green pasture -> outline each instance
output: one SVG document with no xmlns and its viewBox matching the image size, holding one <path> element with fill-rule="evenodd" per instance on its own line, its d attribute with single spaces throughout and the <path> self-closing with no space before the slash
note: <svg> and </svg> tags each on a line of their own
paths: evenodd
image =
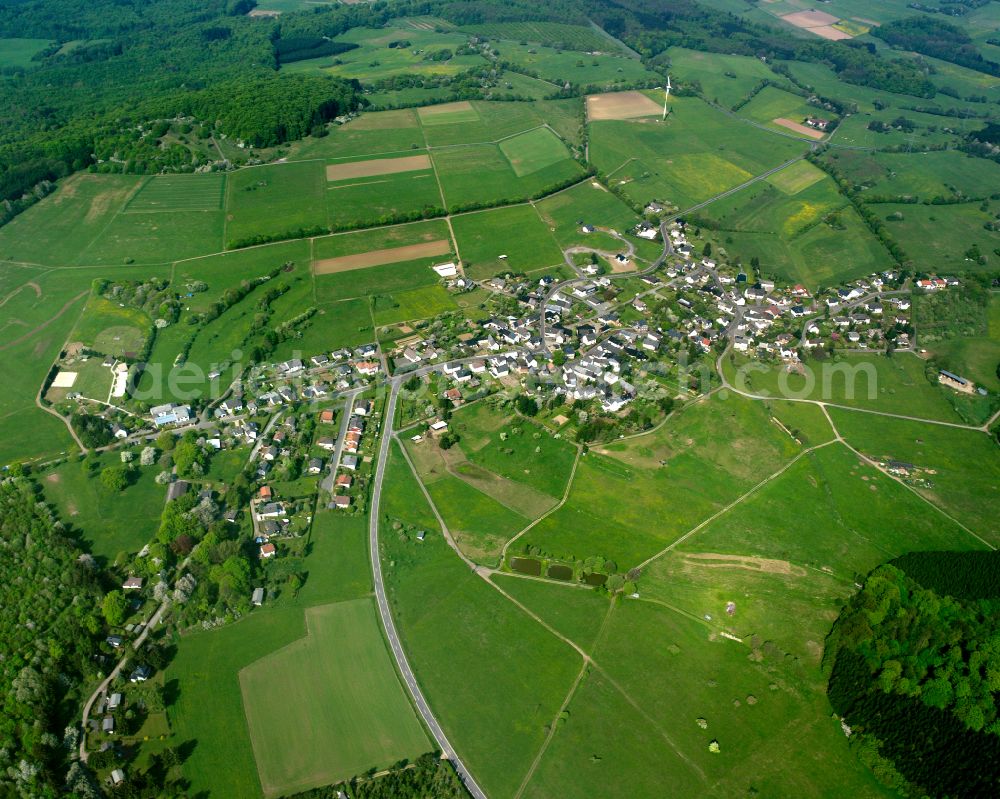
<svg viewBox="0 0 1000 799">
<path fill-rule="evenodd" d="M 696 80 L 700 85 L 704 97 L 727 108 L 731 108 L 744 99 L 763 80 L 778 80 L 777 76 L 760 60 L 752 57 L 703 52 L 673 46 L 668 52 L 671 78 L 679 86 L 688 86 Z"/>
<path fill-rule="evenodd" d="M 92 472 L 74 458 L 38 476 L 37 480 L 43 489 L 45 500 L 53 506 L 59 519 L 77 535 L 85 549 L 107 563 L 113 562 L 118 554 L 123 552 L 134 554 L 154 538 L 159 527 L 166 491 L 166 487 L 156 484 L 155 477 L 163 468 L 155 466 L 139 466 L 139 446 L 131 449 L 135 456 L 129 486 L 123 491 L 112 491 L 105 487 L 100 478 L 100 469 L 121 465 L 119 452 L 97 455 L 98 467 Z"/>
<path fill-rule="evenodd" d="M 310 608 L 306 611 L 307 636 L 261 658 L 240 672 L 240 682 L 259 776 L 266 798 L 326 785 L 348 778 L 373 767 L 387 767 L 406 757 L 412 759 L 426 751 L 430 743 L 398 678 L 381 632 L 373 599 L 365 598 Z"/>
<path fill-rule="evenodd" d="M 289 145 L 290 153 L 288 157 L 290 161 L 383 154 L 413 150 L 425 147 L 425 142 L 414 108 L 390 111 L 363 113 L 345 124 L 332 127 L 328 136 L 301 140 Z"/>
<path fill-rule="evenodd" d="M 997 366 L 1000 362 L 1000 294 L 993 294 L 990 302 L 987 335 L 974 337 L 954 337 L 931 342 L 926 345 L 933 353 L 938 363 L 944 368 L 972 379 L 978 385 L 983 386 L 992 391 L 1000 391 L 1000 377 L 997 373 Z"/>
<path fill-rule="evenodd" d="M 394 324 L 400 322 L 427 319 L 458 308 L 453 295 L 440 285 L 430 285 L 420 288 L 383 295 L 379 294 L 373 297 L 373 314 L 376 325 L 380 326 Z"/>
<path fill-rule="evenodd" d="M 654 199 L 672 202 L 684 208 L 717 195 L 803 152 L 802 143 L 746 125 L 734 124 L 733 120 L 696 98 L 676 98 L 671 101 L 671 113 L 665 123 L 658 120 L 600 121 L 590 123 L 590 157 L 595 166 L 634 201 L 644 203 Z"/>
<path fill-rule="evenodd" d="M 370 102 L 372 111 L 400 109 L 443 102 L 451 96 L 450 88 L 443 87 L 410 87 L 397 89 L 374 91 L 365 95 Z"/>
<path fill-rule="evenodd" d="M 534 488 L 556 499 L 562 499 L 576 455 L 575 449 L 569 442 L 556 438 L 541 426 L 484 402 L 478 402 L 462 408 L 453 414 L 450 423 L 453 430 L 461 436 L 460 446 L 472 462 L 498 475 Z"/>
<path fill-rule="evenodd" d="M 848 355 L 825 361 L 807 360 L 807 374 L 788 373 L 782 364 L 766 364 L 734 356 L 724 359 L 723 366 L 728 381 L 738 389 L 778 399 L 821 400 L 834 404 L 943 421 L 962 422 L 944 389 L 930 383 L 925 376 L 925 362 L 912 353 L 901 352 L 889 357 L 881 355 Z"/>
<path fill-rule="evenodd" d="M 419 110 L 418 114 L 427 143 L 430 147 L 444 147 L 449 145 L 496 142 L 507 137 L 539 127 L 545 122 L 533 102 L 485 102 L 475 101 L 469 104 L 456 104 L 452 106 L 430 106 Z"/>
<path fill-rule="evenodd" d="M 548 127 L 542 127 L 502 140 L 499 145 L 501 151 L 508 160 L 517 177 L 521 178 L 539 171 L 569 157 L 569 153 L 560 139 Z"/>
<path fill-rule="evenodd" d="M 787 134 L 804 136 L 773 122 L 778 118 L 784 118 L 802 124 L 807 117 L 818 116 L 829 118 L 830 113 L 808 103 L 804 98 L 773 86 L 767 86 L 738 111 L 740 116 L 750 119 Z"/>
<path fill-rule="evenodd" d="M 124 307 L 103 297 L 91 296 L 88 301 L 81 316 L 70 337 L 89 348 L 106 355 L 112 355 L 118 358 L 124 357 L 127 352 L 136 353 L 141 351 L 152 328 L 152 321 L 147 313 L 136 308 Z"/>
<path fill-rule="evenodd" d="M 33 65 L 32 56 L 50 46 L 52 42 L 46 39 L 18 38 L 0 38 L 0 67 L 18 67 L 27 68 Z"/>
<path fill-rule="evenodd" d="M 953 271 L 976 271 L 996 269 L 1000 259 L 993 251 L 998 245 L 998 235 L 983 228 L 984 224 L 993 220 L 996 211 L 982 211 L 977 203 L 939 206 L 916 204 L 880 204 L 874 208 L 884 217 L 899 213 L 903 220 L 886 222 L 887 232 L 897 240 L 917 270 L 938 273 Z M 967 257 L 966 253 L 974 244 L 988 261 L 983 267 Z"/>
<path fill-rule="evenodd" d="M 549 46 L 526 44 L 508 40 L 496 43 L 501 57 L 545 80 L 562 85 L 568 81 L 572 85 L 600 90 L 632 86 L 638 83 L 659 80 L 659 75 L 645 67 L 641 61 L 622 54 L 603 52 L 592 54 L 557 49 Z M 606 51 L 608 42 L 601 49 Z"/>
<path fill-rule="evenodd" d="M 544 223 L 552 229 L 553 235 L 561 247 L 581 246 L 614 249 L 620 246 L 604 238 L 602 234 L 584 234 L 581 229 L 583 224 L 610 228 L 620 233 L 632 230 L 638 219 L 634 211 L 596 180 L 580 184 L 539 201 L 535 206 Z"/>
<path fill-rule="evenodd" d="M 802 160 L 792 164 L 768 178 L 767 182 L 789 195 L 795 195 L 821 181 L 826 178 L 826 174 L 808 161 Z"/>
<path fill-rule="evenodd" d="M 588 26 L 539 21 L 524 21 L 520 22 L 487 22 L 463 26 L 464 31 L 493 40 L 497 39 L 528 42 L 550 46 L 565 50 L 576 50 L 585 52 L 607 50 L 611 41 L 602 34 Z"/>
<path fill-rule="evenodd" d="M 240 170 L 230 176 L 228 187 L 226 230 L 226 246 L 258 236 L 294 234 L 326 227 L 328 223 L 326 208 L 327 185 L 323 163 L 314 161 L 268 165 Z"/>
<path fill-rule="evenodd" d="M 308 578 L 296 597 L 283 595 L 273 602 L 220 629 L 184 635 L 178 645 L 177 654 L 166 671 L 166 686 L 174 697 L 167 707 L 175 744 L 194 742 L 193 752 L 183 765 L 184 777 L 191 781 L 191 790 L 216 795 L 262 796 L 239 680 L 240 670 L 307 635 L 304 609 L 367 596 L 372 592 L 367 553 L 367 522 L 361 518 L 345 518 L 323 510 L 316 515 L 304 565 Z M 322 761 L 310 764 L 314 768 L 323 769 L 325 759 L 333 756 L 333 750 L 327 750 Z"/>
<path fill-rule="evenodd" d="M 314 239 L 313 259 L 319 260 L 405 246 L 450 238 L 447 222 L 440 220 L 430 220 L 413 223 L 389 226 L 373 230 L 341 233 Z"/>
<path fill-rule="evenodd" d="M 336 37 L 335 41 L 359 44 L 358 48 L 334 55 L 294 62 L 283 66 L 283 71 L 298 73 L 320 71 L 326 74 L 355 79 L 368 83 L 396 75 L 453 75 L 473 67 L 485 65 L 484 59 L 478 55 L 456 55 L 446 60 L 435 60 L 433 56 L 447 49 L 453 52 L 467 43 L 468 36 L 457 32 L 440 33 L 433 31 L 398 25 L 380 29 L 356 28 Z M 406 47 L 388 47 L 393 42 L 409 42 Z"/>
<path fill-rule="evenodd" d="M 976 198 L 989 197 L 1000 183 L 1000 165 L 987 159 L 968 156 L 958 151 L 945 151 L 922 153 L 881 153 L 874 158 L 884 171 L 885 176 L 871 191 L 879 195 L 915 196 L 924 200 L 959 195 Z"/>
<path fill-rule="evenodd" d="M 534 580 L 496 572 L 490 579 L 506 593 L 536 614 L 561 634 L 573 641 L 585 651 L 592 652 L 598 638 L 601 628 L 611 609 L 609 597 L 573 584 Z"/>
<path fill-rule="evenodd" d="M 441 208 L 442 202 L 438 185 L 433 169 L 346 180 L 328 183 L 326 191 L 328 218 L 331 229 L 371 226 L 394 221 L 402 215 L 424 213 Z"/>
<path fill-rule="evenodd" d="M 513 796 L 545 739 L 547 725 L 552 723 L 580 667 L 580 656 L 469 570 L 446 544 L 407 466 L 395 452 L 388 466 L 381 510 L 387 520 L 380 532 L 381 554 L 388 596 L 405 649 L 430 704 L 451 741 L 480 784 L 492 795 Z M 395 524 L 413 525 L 428 532 L 423 542 Z"/>
<path fill-rule="evenodd" d="M 315 276 L 315 298 L 318 303 L 328 303 L 350 298 L 399 293 L 435 285 L 439 279 L 430 267 L 432 263 L 439 263 L 443 260 L 447 260 L 447 255 L 434 258 L 404 261 L 342 272 Z"/>
<path fill-rule="evenodd" d="M 613 561 L 623 571 L 656 553 L 783 465 L 803 449 L 770 421 L 763 405 L 729 395 L 727 399 L 707 398 L 685 409 L 656 431 L 627 441 L 594 447 L 581 459 L 566 504 L 531 529 L 517 544 L 537 546 L 542 553 L 569 560 L 600 556 Z"/>
<path fill-rule="evenodd" d="M 39 202 L 0 228 L 0 257 L 7 260 L 32 262 L 52 266 L 66 266 L 80 262 L 81 254 L 107 227 L 145 178 L 133 176 L 78 173 L 65 180 L 57 191 Z"/>
<path fill-rule="evenodd" d="M 135 263 L 156 264 L 175 258 L 184 258 L 221 251 L 223 247 L 223 211 L 191 211 L 157 212 L 123 212 L 116 216 L 91 244 L 81 251 L 77 262 L 89 265 L 114 265 Z"/>
<path fill-rule="evenodd" d="M 526 272 L 563 263 L 562 253 L 555 240 L 532 206 L 520 205 L 456 216 L 452 220 L 459 252 L 464 263 L 469 265 L 469 276 L 478 279 L 506 271 Z"/>
<path fill-rule="evenodd" d="M 831 417 L 843 437 L 855 448 L 874 459 L 897 460 L 913 464 L 922 471 L 916 477 L 923 482 L 914 484 L 917 491 L 994 546 L 1000 545 L 1000 525 L 996 511 L 1000 495 L 1000 453 L 988 434 L 976 431 L 957 429 L 900 419 L 887 419 L 839 409 L 831 409 Z M 977 541 L 966 533 L 966 547 L 974 546 Z"/>
<path fill-rule="evenodd" d="M 505 71 L 501 76 L 499 86 L 501 94 L 506 93 L 533 100 L 542 100 L 552 95 L 559 90 L 558 86 L 552 82 L 522 74 L 517 72 Z"/>
</svg>

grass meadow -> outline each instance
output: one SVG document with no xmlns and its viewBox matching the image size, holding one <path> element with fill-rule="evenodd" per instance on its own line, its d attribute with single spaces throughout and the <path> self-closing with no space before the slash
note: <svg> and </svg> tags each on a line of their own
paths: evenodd
<svg viewBox="0 0 1000 799">
<path fill-rule="evenodd" d="M 767 86 L 738 111 L 739 115 L 766 125 L 777 131 L 787 133 L 795 133 L 773 121 L 781 117 L 800 124 L 808 117 L 823 114 L 822 110 L 806 102 L 804 98 L 773 86 Z"/>
<path fill-rule="evenodd" d="M 760 60 L 752 57 L 703 52 L 677 47 L 668 50 L 671 77 L 678 85 L 685 86 L 696 81 L 700 84 L 705 97 L 727 108 L 731 108 L 747 97 L 762 80 L 776 80 L 776 75 Z"/>
<path fill-rule="evenodd" d="M 405 758 L 413 759 L 431 748 L 429 740 L 398 677 L 383 638 L 374 602 L 370 597 L 312 607 L 305 611 L 307 635 L 241 669 L 239 676 L 255 758 L 265 798 L 326 785 L 355 776 L 370 768 L 387 767 Z"/>
<path fill-rule="evenodd" d="M 566 504 L 540 522 L 518 541 L 518 545 L 537 546 L 542 553 L 569 560 L 584 559 L 597 555 L 614 561 L 622 572 L 653 555 L 778 469 L 803 449 L 770 421 L 764 405 L 733 397 L 723 400 L 712 397 L 684 409 L 657 431 L 625 441 L 593 448 L 581 459 Z"/>
<path fill-rule="evenodd" d="M 558 265 L 563 262 L 562 251 L 532 205 L 520 205 L 455 216 L 452 220 L 458 251 L 467 268 L 467 274 L 477 280 L 506 271 L 525 272 Z"/>
<path fill-rule="evenodd" d="M 653 199 L 672 202 L 685 208 L 715 196 L 803 152 L 802 143 L 748 126 L 737 125 L 728 117 L 696 98 L 672 98 L 670 115 L 665 123 L 655 119 L 592 122 L 590 126 L 590 154 L 592 162 L 610 181 L 619 185 L 631 199 L 642 204 Z"/>
<path fill-rule="evenodd" d="M 979 270 L 995 268 L 998 258 L 992 253 L 997 243 L 996 234 L 984 229 L 984 224 L 992 220 L 993 213 L 981 210 L 977 203 L 951 205 L 883 204 L 877 206 L 877 211 L 886 217 L 899 213 L 903 218 L 899 221 L 887 222 L 887 232 L 900 242 L 917 270 L 936 272 Z M 966 257 L 966 252 L 975 244 L 988 261 L 985 268 Z"/>
<path fill-rule="evenodd" d="M 560 51 L 554 47 L 503 40 L 498 46 L 503 58 L 520 67 L 538 74 L 541 78 L 561 85 L 567 82 L 575 86 L 590 87 L 601 90 L 614 88 L 621 85 L 633 85 L 640 81 L 659 79 L 659 75 L 646 68 L 641 61 L 622 54 L 608 53 L 607 41 L 601 49 L 605 51 L 599 54 L 589 54 L 566 50 Z"/>
<path fill-rule="evenodd" d="M 52 44 L 51 40 L 43 39 L 21 38 L 0 38 L 0 67 L 18 67 L 27 68 L 32 65 L 32 57 Z"/>
<path fill-rule="evenodd" d="M 119 553 L 135 553 L 154 538 L 159 527 L 166 491 L 165 487 L 155 484 L 155 478 L 161 469 L 156 466 L 138 467 L 138 449 L 135 449 L 135 466 L 128 487 L 123 491 L 112 491 L 104 486 L 99 476 L 100 469 L 121 464 L 118 452 L 98 455 L 99 468 L 90 473 L 82 462 L 72 459 L 40 475 L 37 480 L 42 487 L 46 501 L 53 505 L 59 518 L 76 533 L 85 549 L 107 563 L 113 562 Z"/>
<path fill-rule="evenodd" d="M 168 687 L 176 698 L 167 709 L 175 743 L 194 742 L 193 752 L 183 765 L 184 775 L 191 783 L 191 791 L 217 795 L 262 796 L 238 672 L 263 658 L 307 636 L 306 609 L 366 598 L 372 593 L 367 551 L 367 521 L 362 518 L 349 518 L 322 511 L 315 518 L 304 565 L 309 577 L 296 597 L 282 596 L 245 616 L 239 622 L 216 630 L 187 634 L 179 641 L 177 654 L 165 673 Z M 326 749 L 319 761 L 307 765 L 320 772 L 333 762 L 347 763 L 359 755 L 358 742 L 337 739 Z M 402 740 L 413 741 L 411 722 L 404 719 L 402 728 L 384 727 Z M 302 708 L 290 702 L 275 711 L 286 714 L 303 713 Z M 325 716 L 308 722 L 325 730 L 333 721 Z M 380 683 L 383 691 L 391 695 L 397 686 Z M 354 723 L 348 718 L 340 718 L 341 725 Z M 369 631 L 363 640 L 373 644 Z M 273 723 L 282 724 L 280 715 Z"/>
<path fill-rule="evenodd" d="M 878 460 L 898 460 L 919 466 L 921 482 L 915 485 L 916 490 L 994 546 L 1000 545 L 1000 526 L 995 509 L 1000 497 L 1000 459 L 995 442 L 986 433 L 951 428 L 899 419 L 887 419 L 839 409 L 830 409 L 831 417 L 843 437 L 854 447 L 868 456 Z"/>
<path fill-rule="evenodd" d="M 924 362 L 912 353 L 897 353 L 891 358 L 879 355 L 854 355 L 842 356 L 832 361 L 810 361 L 806 364 L 813 369 L 814 378 L 784 371 L 781 365 L 754 364 L 744 369 L 738 378 L 737 370 L 747 362 L 737 357 L 727 358 L 723 365 L 728 380 L 738 389 L 780 398 L 823 400 L 830 403 L 942 421 L 962 422 L 951 401 L 952 395 L 927 380 L 924 374 Z"/>
<path fill-rule="evenodd" d="M 601 225 L 623 233 L 632 229 L 638 220 L 634 212 L 621 200 L 596 181 L 583 183 L 539 201 L 535 207 L 543 222 L 550 227 L 556 240 L 562 248 L 577 246 L 597 246 L 615 250 L 619 245 L 599 234 L 584 234 L 581 229 L 583 224 Z M 600 238 L 602 243 L 598 246 L 593 243 L 595 238 Z"/>
<path fill-rule="evenodd" d="M 448 546 L 404 461 L 396 452 L 388 465 L 381 509 L 387 522 L 381 530 L 381 552 L 388 596 L 405 649 L 428 700 L 448 736 L 481 785 L 490 795 L 509 796 L 515 794 L 541 745 L 581 664 L 578 654 L 501 595 L 484 580 L 471 572 Z M 396 521 L 428 531 L 424 541 L 395 528 Z"/>
</svg>

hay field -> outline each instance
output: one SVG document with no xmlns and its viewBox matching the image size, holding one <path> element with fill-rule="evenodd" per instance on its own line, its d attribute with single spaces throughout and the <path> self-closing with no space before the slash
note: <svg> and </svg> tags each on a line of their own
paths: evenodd
<svg viewBox="0 0 1000 799">
<path fill-rule="evenodd" d="M 587 96 L 587 116 L 589 121 L 608 120 L 619 120 L 658 115 L 662 113 L 662 107 L 643 93 L 636 91 L 621 92 Z"/>
<path fill-rule="evenodd" d="M 356 775 L 371 767 L 386 767 L 403 758 L 412 758 L 426 751 L 429 742 L 397 677 L 381 635 L 372 599 L 366 598 L 309 608 L 306 612 L 307 635 L 241 669 L 239 677 L 251 740 L 264 795 L 268 798 L 329 784 Z"/>
</svg>

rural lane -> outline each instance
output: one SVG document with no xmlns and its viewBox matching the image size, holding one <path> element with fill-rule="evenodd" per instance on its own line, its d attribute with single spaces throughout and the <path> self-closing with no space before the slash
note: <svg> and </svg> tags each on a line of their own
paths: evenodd
<svg viewBox="0 0 1000 799">
<path fill-rule="evenodd" d="M 487 799 L 486 793 L 481 789 L 468 769 L 455 752 L 429 706 L 406 657 L 394 623 L 385 590 L 379 555 L 378 532 L 380 499 L 385 470 L 393 438 L 392 431 L 398 394 L 402 380 L 398 377 L 391 380 L 385 411 L 373 488 L 369 520 L 369 542 L 374 586 L 378 607 L 384 630 L 399 671 L 423 720 L 431 732 L 443 755 L 451 761 L 470 794 L 476 799 Z"/>
</svg>

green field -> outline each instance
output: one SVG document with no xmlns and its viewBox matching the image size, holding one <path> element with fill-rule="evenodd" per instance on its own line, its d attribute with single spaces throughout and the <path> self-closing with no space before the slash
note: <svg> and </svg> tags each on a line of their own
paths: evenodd
<svg viewBox="0 0 1000 799">
<path fill-rule="evenodd" d="M 16 38 L 0 38 L 0 67 L 18 67 L 27 68 L 32 65 L 32 56 L 50 46 L 52 42 L 46 39 Z"/>
<path fill-rule="evenodd" d="M 586 52 L 593 51 L 608 50 L 612 41 L 599 32 L 585 26 L 538 21 L 526 22 L 483 23 L 464 26 L 464 30 L 485 38 L 527 42 L 552 46 L 560 49 L 577 50 Z"/>
<path fill-rule="evenodd" d="M 206 174 L 204 175 L 167 175 L 154 177 L 145 182 L 137 193 L 129 201 L 122 211 L 126 213 L 144 211 L 209 211 L 221 209 L 224 196 L 226 179 L 224 174 Z"/>
<path fill-rule="evenodd" d="M 464 263 L 469 265 L 469 275 L 477 279 L 506 271 L 525 272 L 558 265 L 563 262 L 562 254 L 551 233 L 545 226 L 532 206 L 522 205 L 456 216 L 452 220 L 459 252 Z"/>
<path fill-rule="evenodd" d="M 444 541 L 431 514 L 403 460 L 395 452 L 388 466 L 381 510 L 389 521 L 379 533 L 387 591 L 403 644 L 428 701 L 454 747 L 490 796 L 513 796 L 545 739 L 547 725 L 552 723 L 582 663 L 575 652 L 466 567 Z M 423 542 L 407 532 L 407 524 L 428 532 Z"/>
<path fill-rule="evenodd" d="M 521 178 L 546 168 L 568 157 L 566 148 L 556 135 L 547 127 L 532 130 L 501 141 L 499 146 L 502 153 L 508 160 L 517 177 Z"/>
<path fill-rule="evenodd" d="M 751 57 L 702 52 L 676 47 L 668 51 L 672 81 L 682 86 L 690 85 L 695 81 L 699 82 L 704 97 L 729 109 L 741 101 L 763 80 L 776 80 L 777 76 L 760 60 Z"/>
<path fill-rule="evenodd" d="M 596 167 L 636 202 L 645 203 L 653 199 L 672 202 L 684 208 L 732 188 L 804 151 L 802 143 L 745 125 L 739 125 L 698 98 L 672 98 L 670 115 L 665 124 L 658 121 L 599 121 L 590 123 L 590 156 Z"/>
<path fill-rule="evenodd" d="M 442 207 L 442 200 L 434 169 L 430 168 L 375 176 L 329 181 L 326 187 L 327 218 L 331 229 L 359 227 L 392 222 L 408 215 L 423 213 L 428 215 Z"/>
<path fill-rule="evenodd" d="M 584 234 L 581 229 L 583 224 L 600 225 L 623 233 L 632 230 L 638 219 L 635 213 L 623 202 L 599 183 L 587 182 L 541 200 L 536 204 L 536 208 L 544 223 L 553 229 L 553 235 L 561 247 L 589 246 L 612 250 L 619 248 L 620 244 L 600 233 Z"/>
<path fill-rule="evenodd" d="M 135 454 L 133 475 L 129 486 L 122 492 L 108 490 L 102 483 L 98 473 L 104 467 L 120 465 L 119 453 L 115 452 L 99 456 L 99 468 L 89 475 L 83 464 L 73 459 L 38 477 L 38 482 L 43 488 L 46 501 L 52 504 L 62 520 L 79 535 L 86 550 L 109 564 L 122 552 L 133 554 L 154 538 L 158 529 L 166 492 L 165 487 L 155 484 L 155 478 L 161 469 L 155 465 L 143 467 L 138 465 L 138 447 Z"/>
<path fill-rule="evenodd" d="M 916 486 L 919 492 L 994 546 L 1000 545 L 1000 526 L 995 509 L 1000 496 L 1000 454 L 988 435 L 975 431 L 955 429 L 898 419 L 875 418 L 865 414 L 836 409 L 831 409 L 831 416 L 839 431 L 852 446 L 872 458 L 904 461 L 931 472 L 921 475 L 929 484 Z"/>
<path fill-rule="evenodd" d="M 310 138 L 291 144 L 289 161 L 319 158 L 334 158 L 383 154 L 406 151 L 425 147 L 425 140 L 414 109 L 365 113 L 350 121 L 331 130 L 330 135 L 318 139 Z"/>
<path fill-rule="evenodd" d="M 152 321 L 145 312 L 135 308 L 123 307 L 103 297 L 92 296 L 88 301 L 83 313 L 71 334 L 71 339 L 101 354 L 122 358 L 129 352 L 134 357 L 136 353 L 141 352 L 152 327 Z"/>
<path fill-rule="evenodd" d="M 301 235 L 300 231 L 313 231 L 327 226 L 326 200 L 327 190 L 323 164 L 318 162 L 303 162 L 263 166 L 238 171 L 230 177 L 228 185 L 226 236 L 227 246 L 259 236 L 291 234 Z"/>
<path fill-rule="evenodd" d="M 691 405 L 654 433 L 592 449 L 581 459 L 566 504 L 535 526 L 517 544 L 537 547 L 543 553 L 570 561 L 595 556 L 611 559 L 623 572 L 656 553 L 777 469 L 802 449 L 770 421 L 762 404 L 731 397 L 725 400 L 714 398 Z"/>
<path fill-rule="evenodd" d="M 424 30 L 398 22 L 394 25 L 383 29 L 357 28 L 336 37 L 335 41 L 355 43 L 360 47 L 335 55 L 295 62 L 282 67 L 284 71 L 295 72 L 321 71 L 327 74 L 357 79 L 365 83 L 401 74 L 451 75 L 485 63 L 480 55 L 455 55 L 442 61 L 432 57 L 445 50 L 454 51 L 467 43 L 467 35 L 457 32 L 439 33 L 433 30 Z M 409 43 L 401 47 L 389 47 L 390 43 Z"/>
<path fill-rule="evenodd" d="M 956 151 L 944 151 L 915 154 L 878 154 L 875 159 L 886 175 L 871 191 L 881 195 L 908 195 L 930 200 L 936 197 L 951 197 L 959 194 L 974 198 L 984 198 L 993 193 L 1000 182 L 1000 165 L 987 159 L 972 157 Z"/>
<path fill-rule="evenodd" d="M 785 372 L 780 365 L 751 364 L 747 366 L 745 360 L 733 357 L 723 361 L 727 378 L 737 389 L 775 398 L 821 400 L 834 404 L 936 420 L 958 422 L 963 421 L 956 409 L 954 393 L 929 383 L 924 373 L 924 362 L 913 353 L 897 353 L 892 358 L 876 355 L 850 355 L 823 362 L 813 360 L 806 362 L 812 374 L 801 375 Z"/>
<path fill-rule="evenodd" d="M 638 82 L 659 79 L 659 75 L 645 67 L 641 61 L 622 54 L 610 53 L 607 41 L 601 48 L 601 54 L 587 54 L 568 50 L 562 51 L 550 46 L 523 44 L 518 41 L 503 41 L 497 45 L 503 57 L 521 68 L 537 74 L 543 79 L 562 85 L 567 82 L 573 85 L 598 90 L 604 90 L 634 85 Z"/>
<path fill-rule="evenodd" d="M 265 798 L 335 783 L 374 767 L 390 766 L 402 758 L 414 758 L 428 749 L 430 743 L 397 677 L 381 634 L 373 600 L 367 598 L 309 608 L 306 612 L 306 636 L 254 662 L 240 671 L 240 683 L 258 770 Z"/>
<path fill-rule="evenodd" d="M 517 102 L 475 102 L 426 107 L 417 111 L 427 144 L 432 147 L 443 147 L 451 145 L 496 142 L 504 138 L 539 127 L 545 121 L 533 103 Z"/>
<path fill-rule="evenodd" d="M 890 257 L 881 244 L 870 232 L 831 179 L 809 162 L 800 161 L 777 173 L 766 181 L 761 181 L 700 211 L 698 216 L 711 220 L 710 226 L 719 229 L 727 241 L 727 251 L 746 264 L 756 256 L 764 272 L 791 282 L 800 282 L 812 288 L 827 286 L 885 269 L 891 265 Z"/>
<path fill-rule="evenodd" d="M 997 373 L 997 366 L 1000 362 L 1000 295 L 994 294 L 991 299 L 987 332 L 986 336 L 948 338 L 927 343 L 927 347 L 933 354 L 942 367 L 959 374 L 965 375 L 978 385 L 986 387 L 989 391 L 1000 391 L 1000 377 Z"/>
<path fill-rule="evenodd" d="M 772 86 L 768 86 L 758 93 L 745 105 L 738 110 L 739 115 L 766 125 L 777 131 L 800 136 L 804 136 L 775 123 L 775 119 L 782 118 L 801 124 L 809 116 L 823 116 L 829 119 L 829 113 L 806 102 L 805 98 L 799 96 Z"/>
<path fill-rule="evenodd" d="M 984 229 L 984 224 L 992 220 L 994 213 L 981 211 L 977 203 L 942 206 L 915 204 L 880 204 L 877 208 L 878 213 L 886 217 L 899 213 L 902 217 L 901 221 L 887 222 L 887 232 L 899 242 L 917 270 L 936 272 L 995 269 L 1000 259 L 993 251 L 997 246 L 997 234 Z M 965 257 L 971 245 L 976 245 L 988 261 L 984 267 Z"/>
<path fill-rule="evenodd" d="M 174 698 L 167 708 L 175 743 L 194 742 L 192 753 L 182 768 L 192 791 L 224 796 L 261 797 L 262 792 L 240 686 L 239 672 L 262 658 L 307 636 L 305 609 L 369 596 L 371 591 L 370 570 L 367 557 L 367 522 L 363 519 L 348 519 L 323 511 L 315 519 L 309 553 L 303 565 L 309 576 L 296 598 L 283 597 L 220 629 L 186 635 L 178 643 L 177 654 L 165 673 L 167 685 L 174 688 Z M 321 760 L 309 765 L 320 771 L 333 756 L 348 758 L 359 751 L 356 742 L 349 742 L 343 750 L 327 750 Z M 337 729 L 324 718 L 323 729 Z"/>
<path fill-rule="evenodd" d="M 380 326 L 394 324 L 400 322 L 427 319 L 457 308 L 458 306 L 453 297 L 444 287 L 436 285 L 423 286 L 425 287 L 383 295 L 379 295 L 374 298 L 372 311 L 376 325 Z"/>
</svg>

